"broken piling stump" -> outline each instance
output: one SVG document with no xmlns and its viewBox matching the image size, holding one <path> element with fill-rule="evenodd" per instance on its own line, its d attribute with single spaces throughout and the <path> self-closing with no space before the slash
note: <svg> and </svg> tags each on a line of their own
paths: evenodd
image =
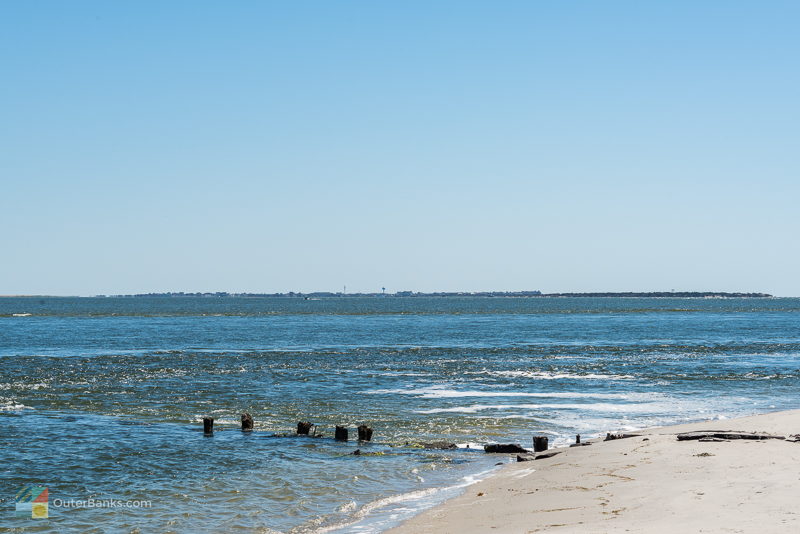
<svg viewBox="0 0 800 534">
<path fill-rule="evenodd" d="M 335 440 L 340 441 L 348 441 L 348 430 L 346 427 L 342 427 L 337 425 L 335 428 Z"/>
<path fill-rule="evenodd" d="M 578 434 L 576 437 L 575 443 L 570 445 L 570 447 L 576 447 L 587 446 L 591 445 L 591 442 L 581 442 L 581 436 Z"/>
<path fill-rule="evenodd" d="M 371 441 L 373 430 L 372 428 L 366 425 L 361 425 L 357 427 L 358 435 L 358 441 Z"/>
<path fill-rule="evenodd" d="M 203 424 L 204 434 L 207 435 L 212 435 L 213 433 L 213 426 L 214 418 L 212 417 L 203 417 Z"/>
<path fill-rule="evenodd" d="M 248 413 L 243 413 L 241 416 L 241 429 L 243 432 L 248 431 L 252 431 L 254 426 L 254 421 L 252 416 Z"/>
<path fill-rule="evenodd" d="M 548 449 L 548 436 L 533 436 L 533 444 L 534 452 L 542 452 Z"/>
<path fill-rule="evenodd" d="M 309 435 L 309 433 L 312 427 L 313 427 L 312 423 L 308 422 L 298 422 L 297 425 L 297 429 L 296 433 L 299 435 Z"/>
</svg>

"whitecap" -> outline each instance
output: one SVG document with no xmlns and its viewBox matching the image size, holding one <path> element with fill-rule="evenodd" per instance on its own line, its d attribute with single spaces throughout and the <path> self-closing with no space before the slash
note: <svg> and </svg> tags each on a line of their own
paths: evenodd
<svg viewBox="0 0 800 534">
<path fill-rule="evenodd" d="M 630 380 L 636 378 L 632 375 L 610 374 L 587 373 L 583 374 L 577 373 L 560 372 L 538 371 L 512 370 L 498 370 L 496 371 L 485 370 L 467 373 L 468 374 L 479 374 L 493 376 L 519 378 L 529 378 L 549 380 L 568 379 L 599 380 L 611 380 L 615 381 L 624 380 Z"/>
<path fill-rule="evenodd" d="M 15 411 L 27 409 L 32 409 L 32 407 L 12 401 L 11 401 L 0 404 L 0 411 Z"/>
<path fill-rule="evenodd" d="M 665 403 L 647 403 L 625 404 L 601 403 L 589 403 L 585 404 L 573 403 L 558 404 L 552 403 L 544 404 L 501 404 L 497 405 L 477 404 L 469 406 L 459 406 L 415 411 L 415 413 L 422 414 L 451 413 L 475 413 L 486 410 L 518 410 L 522 409 L 533 410 L 575 410 L 599 412 L 632 413 L 643 413 L 668 411 L 672 406 Z"/>
<path fill-rule="evenodd" d="M 366 391 L 365 394 L 385 394 L 414 395 L 420 398 L 449 398 L 472 397 L 522 397 L 545 398 L 581 399 L 607 399 L 630 400 L 645 400 L 660 396 L 664 394 L 652 393 L 600 393 L 578 392 L 541 392 L 507 391 L 455 390 L 434 386 L 429 388 L 407 389 L 381 389 Z"/>
</svg>

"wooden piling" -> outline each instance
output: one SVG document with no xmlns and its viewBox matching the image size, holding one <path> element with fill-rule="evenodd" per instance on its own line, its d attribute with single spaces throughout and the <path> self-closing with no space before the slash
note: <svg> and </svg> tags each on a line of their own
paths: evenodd
<svg viewBox="0 0 800 534">
<path fill-rule="evenodd" d="M 577 435 L 576 436 L 576 444 L 581 444 L 581 438 L 579 434 Z"/>
<path fill-rule="evenodd" d="M 371 441 L 373 430 L 372 428 L 366 425 L 361 425 L 357 428 L 358 434 L 358 441 Z"/>
<path fill-rule="evenodd" d="M 248 413 L 243 413 L 241 416 L 241 430 L 244 432 L 248 431 L 252 431 L 254 426 L 254 421 L 252 416 Z"/>
<path fill-rule="evenodd" d="M 297 425 L 297 434 L 300 435 L 309 435 L 309 433 L 313 425 L 309 422 L 298 422 Z"/>
<path fill-rule="evenodd" d="M 337 425 L 335 428 L 335 440 L 340 441 L 348 441 L 348 430 L 346 427 L 342 427 Z"/>
<path fill-rule="evenodd" d="M 213 428 L 214 418 L 212 417 L 203 417 L 203 425 L 204 433 L 205 435 L 209 435 L 213 434 Z"/>
<path fill-rule="evenodd" d="M 548 436 L 533 436 L 533 444 L 534 452 L 542 452 L 548 449 Z"/>
</svg>

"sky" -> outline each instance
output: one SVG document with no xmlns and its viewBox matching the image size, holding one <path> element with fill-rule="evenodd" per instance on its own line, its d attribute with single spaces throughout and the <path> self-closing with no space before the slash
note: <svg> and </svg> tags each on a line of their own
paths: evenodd
<svg viewBox="0 0 800 534">
<path fill-rule="evenodd" d="M 291 291 L 444 291 L 761 291 L 783 296 L 800 296 L 800 159 L 800 2 L 788 1 L 642 1 L 232 2 L 94 2 L 76 1 L 0 2 L 0 294 L 89 295 L 168 291 L 286 292 Z"/>
</svg>

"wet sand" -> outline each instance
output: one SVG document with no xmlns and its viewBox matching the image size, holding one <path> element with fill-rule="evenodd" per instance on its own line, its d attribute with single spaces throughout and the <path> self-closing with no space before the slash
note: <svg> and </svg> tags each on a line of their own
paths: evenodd
<svg viewBox="0 0 800 534">
<path fill-rule="evenodd" d="M 583 533 L 627 532 L 644 533 L 745 533 L 800 532 L 800 442 L 781 440 L 678 441 L 676 435 L 682 432 L 702 430 L 729 430 L 775 434 L 787 437 L 800 433 L 800 409 L 741 418 L 651 429 L 640 432 L 641 436 L 611 441 L 594 440 L 591 446 L 567 448 L 552 458 L 510 464 L 495 475 L 469 487 L 465 493 L 425 512 L 389 531 L 393 534 L 450 533 L 530 533 L 534 532 Z"/>
</svg>

